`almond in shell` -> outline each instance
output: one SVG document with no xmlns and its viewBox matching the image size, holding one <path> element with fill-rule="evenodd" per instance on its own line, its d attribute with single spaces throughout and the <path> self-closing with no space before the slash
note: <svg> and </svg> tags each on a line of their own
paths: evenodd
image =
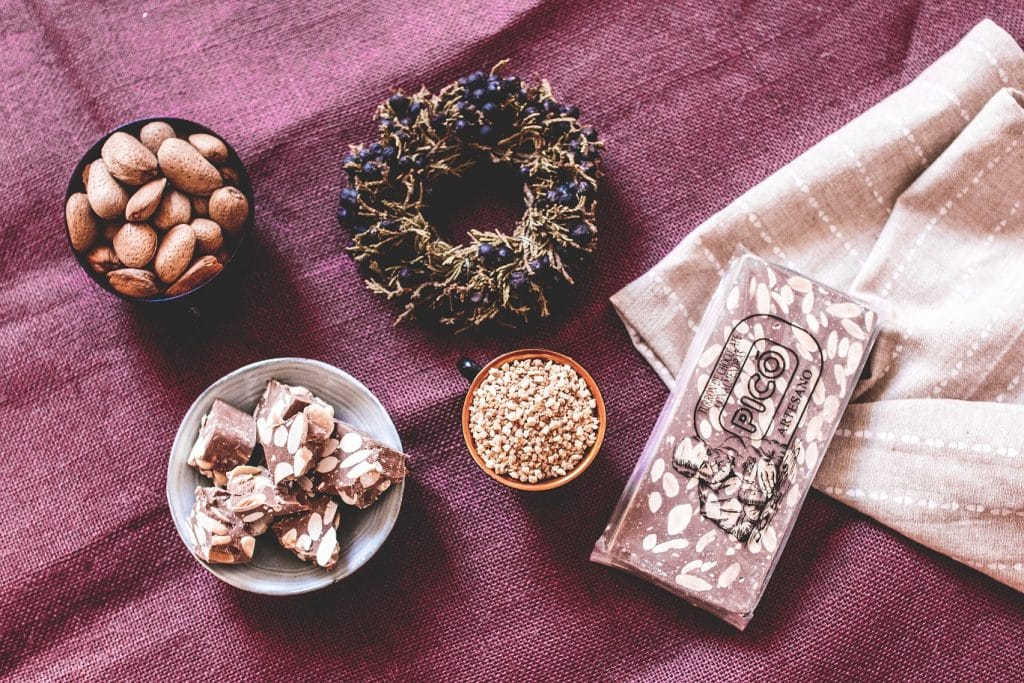
<svg viewBox="0 0 1024 683">
<path fill-rule="evenodd" d="M 119 184 L 109 172 L 103 160 L 98 158 L 89 166 L 89 181 L 86 188 L 89 203 L 93 211 L 101 218 L 109 220 L 122 215 L 128 202 L 129 196 L 124 187 Z"/>
<path fill-rule="evenodd" d="M 158 239 L 157 234 L 149 225 L 142 223 L 125 223 L 113 237 L 113 246 L 118 259 L 126 266 L 131 269 L 137 269 L 146 266 L 153 258 L 156 252 Z"/>
<path fill-rule="evenodd" d="M 205 255 L 196 260 L 182 276 L 169 287 L 166 292 L 168 296 L 175 296 L 189 291 L 210 280 L 222 271 L 224 266 L 213 255 Z"/>
<path fill-rule="evenodd" d="M 220 168 L 220 172 L 225 185 L 238 186 L 239 180 L 238 172 L 232 167 L 225 166 Z"/>
<path fill-rule="evenodd" d="M 127 296 L 137 298 L 148 298 L 156 295 L 159 291 L 155 275 L 147 270 L 131 268 L 122 268 L 108 273 L 107 278 L 110 285 L 115 291 Z"/>
<path fill-rule="evenodd" d="M 207 197 L 191 196 L 191 202 L 194 215 L 204 217 L 208 217 L 209 213 L 209 198 Z"/>
<path fill-rule="evenodd" d="M 131 197 L 126 205 L 125 216 L 129 222 L 141 222 L 150 218 L 156 211 L 161 201 L 167 183 L 166 178 L 157 178 L 141 186 Z"/>
<path fill-rule="evenodd" d="M 163 238 L 157 251 L 154 264 L 154 269 L 159 279 L 165 283 L 171 283 L 178 279 L 188 267 L 192 259 L 196 243 L 196 239 L 192 227 L 186 224 L 180 224 L 169 230 Z"/>
<path fill-rule="evenodd" d="M 228 158 L 228 151 L 225 143 L 218 138 L 212 135 L 204 133 L 196 133 L 188 137 L 188 141 L 207 159 L 215 164 L 220 164 L 226 162 Z"/>
<path fill-rule="evenodd" d="M 155 121 L 145 124 L 142 128 L 139 135 L 140 140 L 144 146 L 148 149 L 155 155 L 163 141 L 167 139 L 176 137 L 175 131 L 168 123 L 161 121 Z"/>
<path fill-rule="evenodd" d="M 224 231 L 230 234 L 236 234 L 241 230 L 249 215 L 249 206 L 247 198 L 238 188 L 228 186 L 218 189 L 211 195 L 209 203 L 209 212 L 210 218 L 219 224 Z"/>
<path fill-rule="evenodd" d="M 108 272 L 123 267 L 112 247 L 108 245 L 99 245 L 90 250 L 86 257 L 91 269 L 98 274 L 104 274 Z"/>
<path fill-rule="evenodd" d="M 157 172 L 157 159 L 152 152 L 143 145 L 138 139 L 124 132 L 119 131 L 112 134 L 104 143 L 101 149 L 101 156 L 108 170 L 113 177 L 131 186 L 139 186 L 156 176 Z"/>
<path fill-rule="evenodd" d="M 175 187 L 190 194 L 208 196 L 223 184 L 222 178 L 216 168 L 194 147 L 189 142 L 176 138 L 168 138 L 162 143 L 157 154 L 160 168 Z"/>
<path fill-rule="evenodd" d="M 197 218 L 192 221 L 191 225 L 196 239 L 196 253 L 200 255 L 216 254 L 222 247 L 224 243 L 223 236 L 220 226 L 214 221 L 204 218 Z"/>
<path fill-rule="evenodd" d="M 187 194 L 172 189 L 165 193 L 155 212 L 151 217 L 153 225 L 159 230 L 167 230 L 179 224 L 188 223 L 191 217 L 191 206 Z"/>
<path fill-rule="evenodd" d="M 97 222 L 91 211 L 87 195 L 83 193 L 75 193 L 68 198 L 65 214 L 72 248 L 77 252 L 81 252 L 91 246 L 95 240 L 98 232 Z"/>
</svg>

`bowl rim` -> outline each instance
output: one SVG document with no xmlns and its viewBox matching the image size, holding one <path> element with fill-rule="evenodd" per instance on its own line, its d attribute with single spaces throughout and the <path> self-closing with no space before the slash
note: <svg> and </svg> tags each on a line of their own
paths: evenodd
<svg viewBox="0 0 1024 683">
<path fill-rule="evenodd" d="M 531 492 L 547 491 L 561 487 L 575 480 L 590 466 L 596 457 L 603 442 L 607 425 L 606 407 L 600 389 L 591 374 L 578 362 L 565 354 L 542 348 L 527 348 L 508 352 L 498 356 L 483 366 L 471 383 L 463 402 L 462 413 L 462 430 L 466 445 L 474 461 L 489 477 L 510 488 Z M 533 484 L 520 482 L 495 472 L 487 468 L 475 445 L 469 423 L 469 410 L 473 395 L 485 378 L 490 370 L 506 362 L 528 358 L 538 358 L 560 362 L 573 368 L 587 384 L 595 400 L 598 418 L 598 431 L 595 441 L 580 462 L 565 475 L 546 480 Z"/>
<path fill-rule="evenodd" d="M 379 551 L 391 534 L 397 522 L 404 496 L 405 480 L 392 487 L 388 497 L 398 496 L 395 514 L 386 519 L 380 535 L 380 542 L 356 564 L 350 565 L 347 572 L 337 574 L 324 572 L 319 581 L 300 589 L 287 589 L 287 583 L 283 589 L 256 590 L 239 579 L 232 573 L 218 571 L 218 567 L 231 565 L 211 565 L 196 556 L 178 523 L 171 487 L 172 474 L 176 467 L 188 466 L 183 463 L 177 463 L 174 457 L 179 442 L 189 442 L 195 437 L 186 431 L 185 426 L 189 416 L 207 402 L 211 402 L 217 398 L 216 392 L 237 376 L 260 369 L 290 363 L 305 365 L 330 373 L 345 381 L 350 382 L 360 391 L 380 410 L 391 430 L 398 450 L 403 451 L 399 433 L 388 412 L 375 394 L 355 377 L 337 367 L 322 361 L 298 357 L 276 357 L 249 363 L 230 372 L 216 380 L 200 393 L 183 415 L 171 446 L 165 480 L 165 494 L 174 530 L 188 553 L 198 564 L 215 577 L 237 589 L 256 594 L 272 596 L 285 596 L 306 594 L 331 586 L 350 576 L 360 569 Z"/>
<path fill-rule="evenodd" d="M 134 304 L 155 305 L 179 302 L 200 292 L 224 275 L 236 260 L 254 227 L 256 211 L 254 190 L 250 176 L 240 156 L 232 145 L 220 134 L 204 125 L 189 119 L 171 116 L 151 116 L 128 121 L 104 133 L 84 153 L 74 167 L 68 181 L 62 206 L 64 233 L 68 249 L 80 266 L 95 284 L 106 292 L 120 299 Z M 238 189 L 244 193 L 249 203 L 249 217 L 243 225 L 230 256 L 221 272 L 198 286 L 186 292 L 171 297 L 136 298 L 123 295 L 112 288 L 104 277 L 94 272 L 86 260 L 88 250 L 79 253 L 72 246 L 65 207 L 71 195 L 79 192 L 86 193 L 82 177 L 85 166 L 100 158 L 100 152 L 107 139 L 116 132 L 128 132 L 137 137 L 137 130 L 149 123 L 163 121 L 174 127 L 177 135 L 179 124 L 192 133 L 204 133 L 214 136 L 224 143 L 228 151 L 228 162 L 236 161 L 239 174 Z"/>
</svg>

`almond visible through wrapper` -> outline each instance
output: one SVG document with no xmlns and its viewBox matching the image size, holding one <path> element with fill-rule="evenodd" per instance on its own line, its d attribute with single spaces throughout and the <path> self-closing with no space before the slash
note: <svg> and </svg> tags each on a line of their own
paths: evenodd
<svg viewBox="0 0 1024 683">
<path fill-rule="evenodd" d="M 165 291 L 168 296 L 177 296 L 193 289 L 213 278 L 222 271 L 224 266 L 213 256 L 207 255 L 196 260 L 189 269 Z"/>
<path fill-rule="evenodd" d="M 178 279 L 187 268 L 192 259 L 196 242 L 195 236 L 190 225 L 181 224 L 171 229 L 164 237 L 157 251 L 154 264 L 154 269 L 159 279 L 165 283 L 171 283 Z"/>
<path fill-rule="evenodd" d="M 129 268 L 141 268 L 151 261 L 156 252 L 158 239 L 155 231 L 149 225 L 142 223 L 125 223 L 114 236 L 113 245 L 115 252 L 122 263 Z"/>
<path fill-rule="evenodd" d="M 98 232 L 97 222 L 91 212 L 87 196 L 83 193 L 75 193 L 68 198 L 65 214 L 71 243 L 74 250 L 80 252 L 91 246 L 95 240 Z"/>
<path fill-rule="evenodd" d="M 155 275 L 147 270 L 131 268 L 123 268 L 109 272 L 107 276 L 108 282 L 115 291 L 133 298 L 146 298 L 154 296 L 159 292 Z"/>
<path fill-rule="evenodd" d="M 166 178 L 159 178 L 146 183 L 133 194 L 126 205 L 125 214 L 126 219 L 131 222 L 140 222 L 149 219 L 157 209 L 161 201 L 167 182 Z"/>
<path fill-rule="evenodd" d="M 202 196 L 208 196 L 215 190 L 223 185 L 220 173 L 200 152 L 187 141 L 176 138 L 168 138 L 161 144 L 157 156 L 161 169 L 174 186 L 190 194 Z"/>
<path fill-rule="evenodd" d="M 244 194 L 235 187 L 227 186 L 216 190 L 211 196 L 209 202 L 209 212 L 210 218 L 219 224 L 224 231 L 233 234 L 240 232 L 249 215 L 249 208 L 248 201 Z"/>
<path fill-rule="evenodd" d="M 124 132 L 116 131 L 106 140 L 101 149 L 101 157 L 111 175 L 118 180 L 133 186 L 141 185 L 157 175 L 157 159 L 152 152 L 148 149 L 136 138 Z"/>
</svg>

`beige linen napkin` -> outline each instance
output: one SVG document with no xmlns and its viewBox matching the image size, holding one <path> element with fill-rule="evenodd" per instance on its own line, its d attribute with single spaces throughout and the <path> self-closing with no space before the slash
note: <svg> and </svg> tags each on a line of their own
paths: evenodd
<svg viewBox="0 0 1024 683">
<path fill-rule="evenodd" d="M 809 150 L 693 231 L 657 266 L 611 298 L 637 347 L 666 382 L 670 384 L 719 277 L 738 245 L 843 289 L 890 301 L 893 322 L 883 331 L 870 362 L 870 379 L 862 382 L 815 480 L 815 487 L 923 544 L 978 569 L 1019 590 L 1024 590 L 1024 320 L 1024 98 L 1012 88 L 1024 86 L 1024 54 L 1010 36 L 987 19 L 915 80 Z"/>
</svg>

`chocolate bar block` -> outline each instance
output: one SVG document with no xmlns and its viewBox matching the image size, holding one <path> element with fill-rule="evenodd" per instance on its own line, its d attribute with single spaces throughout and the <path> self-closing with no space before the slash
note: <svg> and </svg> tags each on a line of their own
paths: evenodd
<svg viewBox="0 0 1024 683">
<path fill-rule="evenodd" d="M 593 561 L 627 570 L 682 597 L 741 629 L 749 622 L 796 521 L 797 515 L 859 378 L 879 328 L 879 316 L 868 304 L 753 256 L 739 257 L 726 275 L 697 330 L 673 390 L 610 521 L 590 556 Z"/>
<path fill-rule="evenodd" d="M 197 487 L 195 503 L 186 525 L 194 553 L 206 562 L 225 564 L 241 564 L 251 561 L 255 547 L 255 536 L 265 532 L 269 525 L 269 516 L 258 510 L 251 511 L 247 514 L 231 510 L 227 504 L 230 495 L 222 489 L 213 487 Z"/>
<path fill-rule="evenodd" d="M 207 415 L 202 418 L 199 434 L 188 457 L 188 464 L 196 468 L 203 474 L 213 479 L 215 484 L 222 486 L 226 483 L 226 473 L 232 469 L 247 462 L 251 456 L 256 443 L 256 429 L 254 419 L 249 415 L 219 400 L 215 400 Z"/>
<path fill-rule="evenodd" d="M 317 462 L 313 476 L 317 491 L 339 496 L 346 504 L 361 508 L 369 507 L 393 484 L 402 481 L 406 475 L 406 456 L 341 421 L 335 421 L 332 436 L 324 445 L 321 459 Z"/>
<path fill-rule="evenodd" d="M 265 445 L 272 442 L 274 429 L 309 405 L 316 403 L 328 409 L 328 405 L 316 397 L 306 387 L 286 385 L 272 378 L 268 383 L 253 413 L 260 442 Z"/>
<path fill-rule="evenodd" d="M 262 443 L 267 467 L 271 471 L 275 485 L 289 479 L 307 474 L 314 464 L 314 460 L 333 429 L 333 410 L 318 403 L 311 403 L 273 429 L 270 441 Z"/>
<path fill-rule="evenodd" d="M 338 503 L 329 497 L 317 497 L 312 500 L 311 510 L 295 515 L 285 517 L 273 524 L 273 530 L 282 546 L 295 554 L 299 559 L 312 562 L 328 570 L 332 570 L 336 566 L 340 550 L 337 540 L 337 530 L 340 520 L 338 513 Z"/>
<path fill-rule="evenodd" d="M 238 467 L 229 472 L 226 487 L 229 497 L 227 505 L 230 509 L 243 515 L 252 514 L 256 510 L 262 511 L 269 517 L 276 518 L 310 510 L 310 500 L 313 495 L 313 485 L 311 480 L 305 476 L 292 479 L 275 485 L 271 473 L 265 467 L 247 466 Z"/>
</svg>

